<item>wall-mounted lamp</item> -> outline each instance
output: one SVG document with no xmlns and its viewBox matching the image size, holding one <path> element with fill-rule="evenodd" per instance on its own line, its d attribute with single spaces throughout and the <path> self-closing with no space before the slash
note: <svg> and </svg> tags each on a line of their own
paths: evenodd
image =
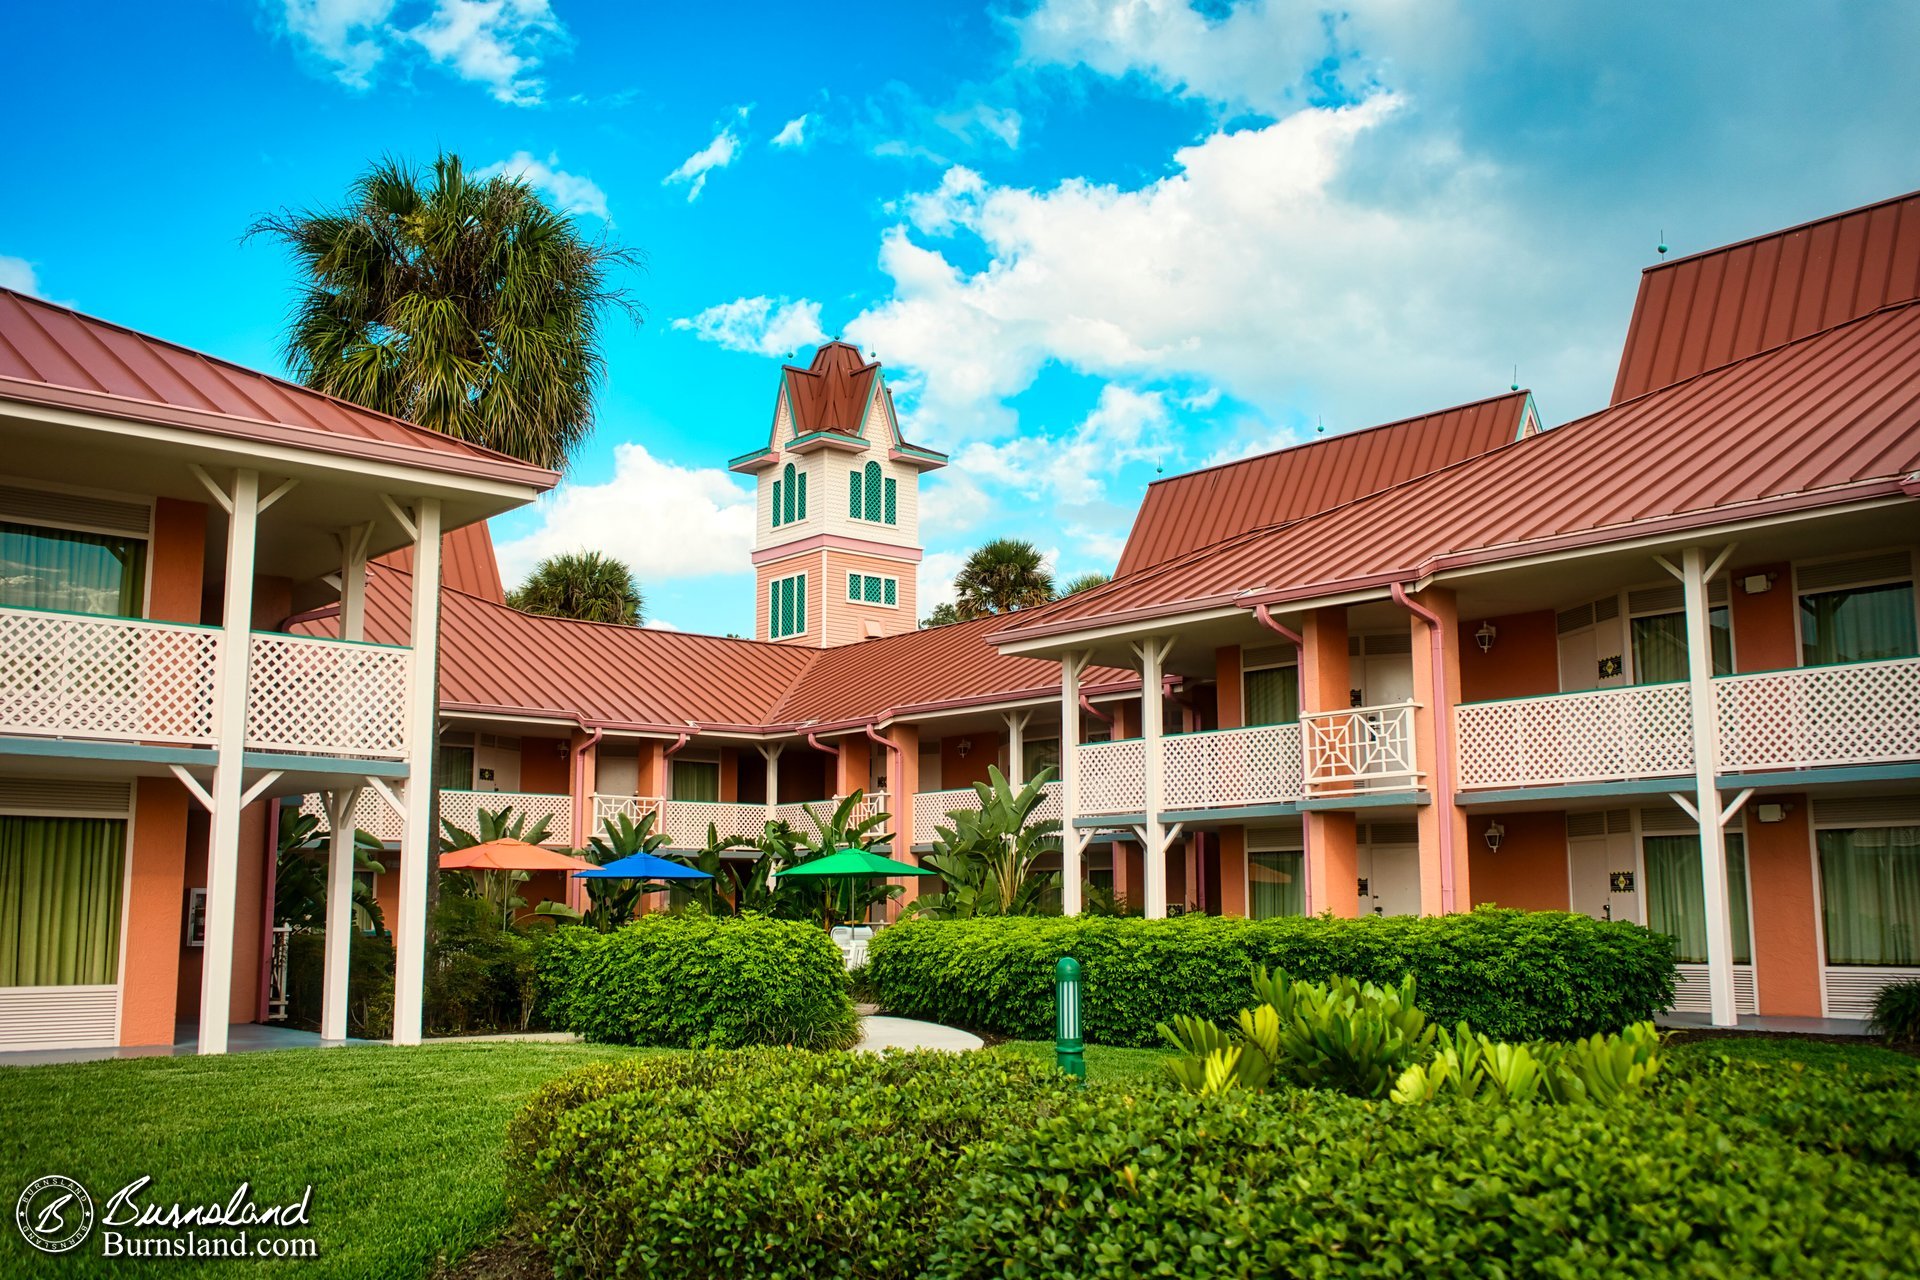
<svg viewBox="0 0 1920 1280">
<path fill-rule="evenodd" d="M 1486 844 L 1490 851 L 1497 852 L 1501 846 L 1506 830 L 1503 824 L 1496 819 L 1489 824 L 1484 836 Z"/>
<path fill-rule="evenodd" d="M 970 752 L 973 745 L 970 738 L 961 738 L 956 745 L 956 752 L 959 757 L 964 759 Z"/>
<path fill-rule="evenodd" d="M 1772 571 L 1744 576 L 1741 583 L 1746 594 L 1753 595 L 1765 593 L 1769 590 L 1776 576 Z"/>
<path fill-rule="evenodd" d="M 1484 653 L 1489 653 L 1497 636 L 1497 628 L 1490 622 L 1483 622 L 1475 633 L 1475 638 L 1479 648 Z"/>
</svg>

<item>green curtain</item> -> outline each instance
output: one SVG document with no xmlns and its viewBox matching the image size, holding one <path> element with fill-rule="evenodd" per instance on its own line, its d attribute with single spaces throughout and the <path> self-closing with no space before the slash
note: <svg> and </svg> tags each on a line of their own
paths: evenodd
<svg viewBox="0 0 1920 1280">
<path fill-rule="evenodd" d="M 718 763 L 674 760 L 672 764 L 672 798 L 683 801 L 716 802 L 720 799 Z"/>
<path fill-rule="evenodd" d="M 1254 919 L 1305 915 L 1303 854 L 1299 851 L 1276 852 L 1254 852 L 1249 854 L 1249 914 Z"/>
<path fill-rule="evenodd" d="M 1821 869 L 1827 960 L 1829 964 L 1907 966 L 1920 964 L 1920 826 L 1819 830 L 1816 837 Z"/>
<path fill-rule="evenodd" d="M 1058 738 L 1057 739 L 1023 740 L 1023 776 L 1029 781 L 1033 780 L 1042 769 L 1053 768 L 1057 779 L 1060 768 L 1060 746 Z"/>
<path fill-rule="evenodd" d="M 0 522 L 0 605 L 110 616 L 139 617 L 143 602 L 145 544 L 144 540 L 46 529 Z"/>
<path fill-rule="evenodd" d="M 436 759 L 436 774 L 438 786 L 443 790 L 469 791 L 474 787 L 475 751 L 473 747 L 440 745 Z"/>
<path fill-rule="evenodd" d="M 1705 901 L 1699 840 L 1696 835 L 1662 835 L 1644 837 L 1649 928 L 1677 938 L 1676 960 L 1685 963 L 1707 962 Z M 1735 963 L 1752 963 L 1746 863 L 1743 836 L 1731 832 L 1726 836 L 1728 892 Z"/>
<path fill-rule="evenodd" d="M 1920 637 L 1917 633 L 1913 588 L 1910 582 L 1809 594 L 1800 597 L 1803 662 L 1808 665 L 1869 661 L 1916 656 L 1920 651 Z"/>
<path fill-rule="evenodd" d="M 1244 676 L 1245 699 L 1245 722 L 1248 726 L 1293 723 L 1298 720 L 1299 702 L 1298 668 L 1294 666 L 1248 671 Z"/>
<path fill-rule="evenodd" d="M 1637 617 L 1631 620 L 1635 681 L 1640 684 L 1679 682 L 1688 679 L 1688 652 L 1684 612 Z M 1722 606 L 1709 609 L 1713 656 L 1714 675 L 1731 675 L 1733 668 L 1729 609 Z"/>
<path fill-rule="evenodd" d="M 121 820 L 20 817 L 0 817 L 0 986 L 98 985 L 116 982 L 127 823 Z"/>
</svg>

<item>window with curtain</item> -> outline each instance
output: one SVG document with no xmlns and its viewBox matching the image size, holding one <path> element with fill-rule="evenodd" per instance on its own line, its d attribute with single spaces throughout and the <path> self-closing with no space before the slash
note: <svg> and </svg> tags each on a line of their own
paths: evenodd
<svg viewBox="0 0 1920 1280">
<path fill-rule="evenodd" d="M 1249 915 L 1254 919 L 1305 915 L 1303 852 L 1297 851 L 1257 851 L 1248 854 L 1249 894 Z"/>
<path fill-rule="evenodd" d="M 436 777 L 438 786 L 444 790 L 472 790 L 474 783 L 475 749 L 469 746 L 453 746 L 442 744 L 438 749 L 436 760 Z"/>
<path fill-rule="evenodd" d="M 1684 964 L 1707 962 L 1705 899 L 1701 865 L 1700 842 L 1697 835 L 1654 835 L 1643 838 L 1649 928 L 1676 937 L 1676 959 Z M 1746 863 L 1743 836 L 1735 832 L 1726 834 L 1728 892 L 1734 963 L 1752 963 Z"/>
<path fill-rule="evenodd" d="M 1058 739 L 1023 740 L 1022 749 L 1024 777 L 1031 782 L 1042 769 L 1053 769 L 1056 779 L 1059 775 L 1060 763 L 1060 745 Z"/>
<path fill-rule="evenodd" d="M 1299 717 L 1299 679 L 1296 665 L 1248 671 L 1244 676 L 1244 720 L 1248 726 L 1296 723 Z"/>
<path fill-rule="evenodd" d="M 1827 964 L 1835 965 L 1920 966 L 1920 826 L 1817 830 L 1816 839 L 1821 875 Z"/>
<path fill-rule="evenodd" d="M 1684 612 L 1634 617 L 1631 622 L 1635 682 L 1642 684 L 1678 682 L 1687 680 L 1688 647 Z M 1727 675 L 1733 672 L 1730 613 L 1726 606 L 1716 606 L 1709 610 L 1714 676 Z"/>
<path fill-rule="evenodd" d="M 143 539 L 75 532 L 0 522 L 0 605 L 19 608 L 53 610 L 106 616 L 139 617 L 143 612 L 146 544 Z"/>
<path fill-rule="evenodd" d="M 719 764 L 714 762 L 676 760 L 672 761 L 671 783 L 673 799 L 700 802 L 716 802 L 720 799 L 719 778 Z"/>
<path fill-rule="evenodd" d="M 1909 582 L 1804 594 L 1799 599 L 1803 663 L 1813 665 L 1868 661 L 1917 656 L 1920 652 L 1920 637 L 1917 633 L 1913 584 Z"/>
<path fill-rule="evenodd" d="M 0 986 L 106 985 L 116 982 L 127 825 L 123 820 L 0 816 Z"/>
</svg>

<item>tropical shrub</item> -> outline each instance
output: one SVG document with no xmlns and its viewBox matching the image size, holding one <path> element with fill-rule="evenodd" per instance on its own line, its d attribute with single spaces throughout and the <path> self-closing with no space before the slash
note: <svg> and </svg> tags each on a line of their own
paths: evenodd
<svg viewBox="0 0 1920 1280">
<path fill-rule="evenodd" d="M 479 809 L 474 830 L 468 831 L 443 818 L 440 852 L 450 852 L 501 839 L 517 840 L 537 846 L 545 840 L 551 818 L 546 814 L 533 821 L 508 806 L 497 810 Z M 441 876 L 441 891 L 465 894 L 469 885 L 475 886 L 479 895 L 491 903 L 502 923 L 511 922 L 515 912 L 528 905 L 516 889 L 531 879 L 530 873 L 519 870 L 486 870 L 478 873 L 477 879 L 468 879 L 473 873 L 461 871 Z"/>
<path fill-rule="evenodd" d="M 1872 1031 L 1883 1036 L 1890 1042 L 1920 1042 L 1920 979 L 1908 979 L 1888 984 L 1881 988 L 1876 997 L 1869 1025 Z"/>
<path fill-rule="evenodd" d="M 465 878 L 462 872 L 443 873 L 443 890 L 434 908 L 431 944 L 428 951 L 423 1006 L 426 1033 L 436 1036 L 525 1031 L 534 1028 L 537 1009 L 536 959 L 542 940 L 500 921 L 497 903 L 482 896 L 447 892 L 447 882 Z"/>
<path fill-rule="evenodd" d="M 1911 1147 L 1920 1131 L 1911 1074 L 1890 1075 L 1880 1090 L 1843 1105 L 1844 1123 L 1826 1127 L 1813 1113 L 1831 1094 L 1794 1068 L 1773 1066 L 1666 1084 L 1622 1100 L 1617 1106 L 1505 1107 L 1466 1101 L 1442 1106 L 1394 1106 L 1322 1092 L 1237 1090 L 1209 1096 L 1095 1087 L 970 1153 L 957 1174 L 951 1207 L 922 1274 L 942 1280 L 1029 1277 L 1368 1275 L 1653 1276 L 1815 1275 L 1839 1277 L 1907 1275 L 1920 1251 L 1920 1182 L 1905 1165 L 1845 1145 L 1862 1128 Z M 1771 1122 L 1790 1106 L 1810 1127 L 1780 1131 Z M 1751 1112 L 1756 1090 L 1779 1099 Z"/>
<path fill-rule="evenodd" d="M 608 932 L 631 919 L 644 894 L 668 888 L 664 882 L 588 877 L 581 879 L 589 904 L 585 912 L 559 902 L 544 902 L 536 909 L 536 915 L 579 923 L 600 932 Z M 636 821 L 624 813 L 603 819 L 603 834 L 591 836 L 587 847 L 575 853 L 599 867 L 642 852 L 657 856 L 669 837 L 655 829 L 658 813 L 650 811 Z"/>
<path fill-rule="evenodd" d="M 349 943 L 347 1033 L 355 1039 L 385 1038 L 391 1035 L 391 999 L 394 959 L 392 936 L 368 934 L 355 929 Z M 288 937 L 287 990 L 287 1026 L 318 1031 L 321 1025 L 325 958 L 325 934 L 318 930 L 295 930 Z"/>
<path fill-rule="evenodd" d="M 601 1067 L 550 1084 L 531 1100 L 510 1132 L 509 1165 L 520 1208 L 558 1276 L 636 1275 L 905 1277 L 919 1274 L 931 1237 L 949 1210 L 951 1181 L 964 1152 L 1046 1117 L 1078 1092 L 1063 1076 L 1000 1055 L 920 1053 L 850 1055 L 762 1049 L 736 1054 L 673 1055 Z"/>
<path fill-rule="evenodd" d="M 989 766 L 989 781 L 972 784 L 980 802 L 978 808 L 957 810 L 936 828 L 935 848 L 920 861 L 940 876 L 945 890 L 917 898 L 906 913 L 936 919 L 955 919 L 983 915 L 1005 916 L 1058 913 L 1059 874 L 1043 875 L 1034 870 L 1040 859 L 1060 852 L 1059 819 L 1032 820 L 1033 811 L 1046 799 L 1044 788 L 1054 775 L 1049 767 L 1018 789 L 1012 787 L 997 766 Z"/>
<path fill-rule="evenodd" d="M 1266 920 L 1194 916 L 1155 920 L 1082 917 L 908 921 L 879 932 L 868 949 L 868 978 L 882 1006 L 893 1013 L 1020 1039 L 1050 1038 L 1054 1020 L 1054 965 L 1065 954 L 1078 959 L 1083 973 L 1083 1027 L 1090 1043 L 1147 1046 L 1161 1044 L 1157 1026 L 1183 1013 L 1225 1026 L 1243 1006 L 1249 974 L 1263 964 L 1309 981 L 1341 976 L 1394 987 L 1412 973 L 1428 1017 L 1446 1026 L 1461 1021 L 1498 1040 L 1576 1039 L 1646 1020 L 1671 1001 L 1674 972 L 1670 940 L 1631 923 L 1597 921 L 1583 915 L 1482 908 L 1444 917 L 1291 918 Z"/>
<path fill-rule="evenodd" d="M 692 908 L 680 912 L 648 914 L 606 935 L 564 926 L 540 948 L 536 961 L 543 1010 L 551 1025 L 599 1042 L 686 1048 L 792 1045 L 821 1049 L 846 1048 L 858 1039 L 858 1023 L 841 954 L 817 925 L 749 915 L 723 919 Z"/>
</svg>

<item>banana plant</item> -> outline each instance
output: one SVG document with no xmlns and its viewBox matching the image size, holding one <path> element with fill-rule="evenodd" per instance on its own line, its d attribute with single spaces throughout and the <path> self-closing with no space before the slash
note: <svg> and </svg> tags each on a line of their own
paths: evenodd
<svg viewBox="0 0 1920 1280">
<path fill-rule="evenodd" d="M 328 871 L 328 849 L 317 817 L 286 807 L 281 812 L 275 884 L 275 923 L 289 923 L 298 928 L 320 928 L 325 920 Z M 354 879 L 352 905 L 355 926 L 363 932 L 380 932 L 384 927 L 383 914 L 370 884 L 358 878 L 363 874 L 370 877 L 385 873 L 385 847 L 368 832 L 356 829 L 354 836 Z"/>
<path fill-rule="evenodd" d="M 668 889 L 667 883 L 587 877 L 582 881 L 590 905 L 583 911 L 562 902 L 542 902 L 535 915 L 578 923 L 606 934 L 630 920 L 644 895 Z M 587 847 L 574 852 L 599 867 L 640 852 L 656 854 L 668 842 L 667 834 L 656 830 L 657 814 L 649 811 L 636 820 L 623 813 L 603 819 L 602 834 L 591 836 Z"/>
<path fill-rule="evenodd" d="M 513 839 L 537 846 L 546 839 L 550 816 L 544 815 L 532 822 L 509 806 L 496 810 L 479 809 L 475 829 L 470 832 L 444 818 L 440 852 L 445 853 L 500 839 Z M 528 881 L 531 875 L 524 871 L 485 871 L 480 876 L 480 892 L 499 909 L 503 923 L 511 923 L 514 912 L 527 904 L 515 891 L 515 887 Z"/>
<path fill-rule="evenodd" d="M 997 767 L 989 767 L 989 780 L 973 784 L 980 806 L 948 813 L 949 822 L 936 827 L 935 849 L 921 861 L 939 874 L 946 887 L 943 893 L 922 896 L 907 912 L 934 918 L 963 918 L 979 915 L 1038 915 L 1058 900 L 1059 875 L 1035 873 L 1039 860 L 1059 853 L 1061 824 L 1057 819 L 1033 820 L 1032 813 L 1045 799 L 1045 787 L 1055 773 L 1048 767 L 1016 791 Z"/>
</svg>

